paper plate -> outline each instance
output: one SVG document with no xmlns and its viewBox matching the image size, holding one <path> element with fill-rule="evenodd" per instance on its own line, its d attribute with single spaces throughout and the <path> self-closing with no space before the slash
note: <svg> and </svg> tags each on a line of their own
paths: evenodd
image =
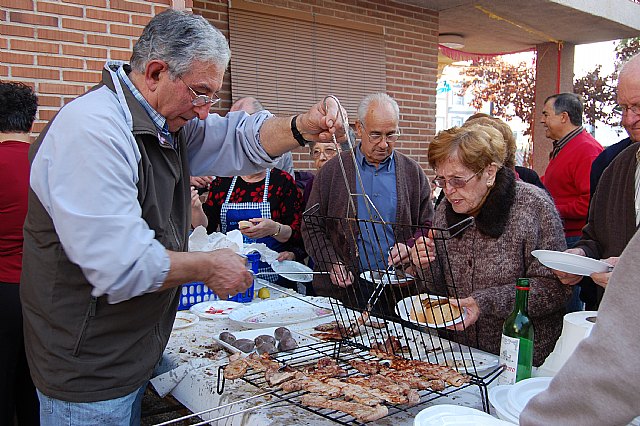
<svg viewBox="0 0 640 426">
<path fill-rule="evenodd" d="M 570 253 L 547 250 L 535 250 L 530 253 L 539 260 L 544 265 L 550 268 L 564 272 L 579 275 L 588 276 L 594 273 L 608 272 L 612 269 L 611 265 L 602 261 Z"/>
<path fill-rule="evenodd" d="M 251 329 L 271 327 L 276 327 L 308 321 L 327 316 L 334 315 L 328 298 L 320 297 L 299 296 L 302 298 L 311 302 L 319 306 L 314 306 L 306 303 L 302 300 L 291 297 L 287 297 L 271 300 L 267 300 L 242 306 L 241 308 L 233 310 L 229 316 L 230 321 L 242 327 Z"/>
<path fill-rule="evenodd" d="M 401 286 L 410 284 L 410 283 L 414 282 L 415 278 L 408 274 L 402 277 L 398 277 L 394 271 L 384 271 L 373 270 L 360 273 L 360 278 L 366 281 L 376 284 L 383 282 L 386 284 Z"/>
<path fill-rule="evenodd" d="M 489 388 L 489 400 L 495 409 L 497 414 L 500 419 L 505 420 L 514 424 L 519 424 L 519 413 L 512 412 L 510 408 L 507 400 L 509 392 L 513 386 L 511 385 L 500 385 Z"/>
<path fill-rule="evenodd" d="M 442 297 L 431 295 L 422 294 L 420 295 L 407 297 L 396 304 L 396 311 L 402 319 L 413 323 L 433 328 L 439 328 L 451 326 L 462 322 L 465 317 L 466 311 L 464 307 L 460 316 L 450 321 L 439 324 L 435 323 L 421 322 L 410 317 L 411 310 L 414 308 L 421 309 L 421 301 L 428 299 L 434 300 L 447 299 Z"/>
<path fill-rule="evenodd" d="M 312 269 L 301 263 L 289 260 L 282 261 L 276 261 L 271 264 L 270 265 L 275 273 L 291 281 L 298 282 L 311 282 L 313 279 Z"/>
<path fill-rule="evenodd" d="M 180 329 L 185 328 L 191 326 L 195 324 L 199 321 L 199 317 L 192 313 L 184 311 L 178 311 L 174 320 L 173 329 Z"/>
<path fill-rule="evenodd" d="M 435 405 L 422 410 L 418 414 L 414 420 L 414 426 L 485 426 L 504 425 L 508 424 L 491 416 L 483 411 L 467 407 L 449 404 Z"/>
<path fill-rule="evenodd" d="M 512 413 L 518 413 L 518 415 L 522 412 L 529 401 L 531 399 L 539 393 L 546 390 L 553 377 L 535 377 L 533 378 L 526 379 L 512 385 L 507 396 L 508 403 Z"/>
<path fill-rule="evenodd" d="M 219 301 L 209 301 L 196 304 L 191 307 L 190 311 L 202 318 L 209 319 L 225 318 L 236 309 L 241 308 L 246 305 L 231 301 Z"/>
</svg>

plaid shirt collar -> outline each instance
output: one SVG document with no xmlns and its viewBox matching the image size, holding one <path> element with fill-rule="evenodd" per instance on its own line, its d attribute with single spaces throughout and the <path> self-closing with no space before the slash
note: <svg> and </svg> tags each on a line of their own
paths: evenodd
<svg viewBox="0 0 640 426">
<path fill-rule="evenodd" d="M 583 131 L 583 127 L 580 126 L 570 132 L 559 140 L 553 142 L 553 149 L 550 155 L 549 159 L 554 159 L 559 153 L 562 148 L 572 139 Z"/>
<path fill-rule="evenodd" d="M 120 65 L 116 72 L 118 76 L 131 92 L 136 99 L 148 114 L 161 134 L 165 136 L 170 135 L 165 117 L 159 114 L 148 102 L 128 77 L 125 71 L 125 65 L 120 62 L 112 61 L 108 63 L 110 64 Z"/>
</svg>

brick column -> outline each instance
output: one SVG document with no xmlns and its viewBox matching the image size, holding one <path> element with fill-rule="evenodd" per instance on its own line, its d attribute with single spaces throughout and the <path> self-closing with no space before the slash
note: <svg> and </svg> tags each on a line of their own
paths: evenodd
<svg viewBox="0 0 640 426">
<path fill-rule="evenodd" d="M 532 165 L 538 174 L 543 175 L 548 163 L 548 158 L 552 148 L 552 141 L 546 137 L 544 127 L 540 122 L 545 99 L 554 94 L 564 92 L 573 92 L 574 44 L 564 43 L 559 50 L 558 44 L 549 42 L 537 45 L 536 78 L 536 86 L 534 120 Z"/>
</svg>

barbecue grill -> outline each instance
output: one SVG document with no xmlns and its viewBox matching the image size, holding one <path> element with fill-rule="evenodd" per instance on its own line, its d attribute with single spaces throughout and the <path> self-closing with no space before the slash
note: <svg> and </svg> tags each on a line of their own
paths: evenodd
<svg viewBox="0 0 640 426">
<path fill-rule="evenodd" d="M 346 217 L 332 217 L 320 214 L 318 205 L 312 207 L 304 213 L 303 221 L 309 235 L 307 250 L 314 262 L 316 271 L 335 271 L 334 265 L 341 264 L 340 272 L 353 283 L 339 299 L 329 298 L 334 315 L 334 325 L 330 340 L 316 343 L 296 349 L 294 353 L 279 353 L 271 356 L 284 369 L 301 371 L 326 357 L 335 360 L 346 372 L 347 377 L 358 377 L 363 375 L 349 363 L 355 360 L 375 361 L 387 366 L 394 359 L 421 361 L 436 364 L 452 362 L 459 372 L 463 373 L 466 381 L 458 386 L 448 384 L 445 388 L 419 389 L 419 406 L 471 387 L 478 387 L 485 412 L 489 410 L 487 385 L 499 375 L 501 366 L 480 375 L 474 357 L 477 353 L 471 349 L 465 333 L 451 330 L 450 326 L 455 324 L 464 331 L 464 310 L 461 317 L 454 312 L 450 304 L 436 303 L 430 308 L 423 300 L 459 299 L 447 249 L 447 241 L 455 237 L 473 223 L 473 218 L 468 218 L 445 230 L 422 225 L 391 223 L 380 219 L 376 208 L 362 187 L 359 193 L 349 192 L 349 210 Z M 305 390 L 286 392 L 276 386 L 270 386 L 263 371 L 250 370 L 241 378 L 261 390 L 257 396 L 271 395 L 273 399 L 260 407 L 284 401 L 296 405 L 339 424 L 350 425 L 363 424 L 356 417 L 341 411 L 309 406 L 302 401 L 309 392 Z M 403 245 L 411 246 L 418 238 L 431 238 L 435 245 L 435 260 L 425 264 L 409 255 L 407 263 L 393 268 L 380 267 L 381 260 L 385 265 L 389 249 Z M 431 323 L 416 319 L 426 317 L 426 309 L 438 310 L 441 317 L 449 318 L 451 322 Z M 385 403 L 389 416 L 412 408 L 402 404 L 397 405 Z M 225 384 L 224 367 L 219 367 L 217 392 L 223 394 Z M 365 238 L 372 243 L 374 251 L 359 251 L 359 238 Z M 367 209 L 366 214 L 357 214 L 356 207 L 360 198 L 364 198 Z M 339 247 L 330 239 L 338 235 L 347 237 Z M 349 187 L 342 157 L 338 155 L 347 188 Z M 240 413 L 231 408 L 229 413 L 214 420 L 224 418 Z M 330 275 L 315 275 L 316 279 L 331 280 Z M 357 182 L 361 180 L 356 166 Z M 353 151 L 353 141 L 349 141 Z"/>
</svg>

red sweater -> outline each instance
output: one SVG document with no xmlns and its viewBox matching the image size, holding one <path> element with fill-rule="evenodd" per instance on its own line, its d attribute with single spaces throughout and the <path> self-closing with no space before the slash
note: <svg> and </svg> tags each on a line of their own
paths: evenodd
<svg viewBox="0 0 640 426">
<path fill-rule="evenodd" d="M 583 131 L 570 140 L 549 163 L 542 180 L 552 197 L 563 221 L 563 225 L 566 237 L 580 236 L 587 219 L 590 195 L 590 175 L 591 165 L 594 160 L 603 150 L 602 145 L 591 136 L 587 131 Z"/>
<path fill-rule="evenodd" d="M 0 282 L 19 283 L 22 263 L 23 227 L 27 209 L 29 181 L 28 143 L 16 141 L 6 141 L 0 144 L 0 182 L 2 182 L 2 190 L 0 190 Z"/>
</svg>

